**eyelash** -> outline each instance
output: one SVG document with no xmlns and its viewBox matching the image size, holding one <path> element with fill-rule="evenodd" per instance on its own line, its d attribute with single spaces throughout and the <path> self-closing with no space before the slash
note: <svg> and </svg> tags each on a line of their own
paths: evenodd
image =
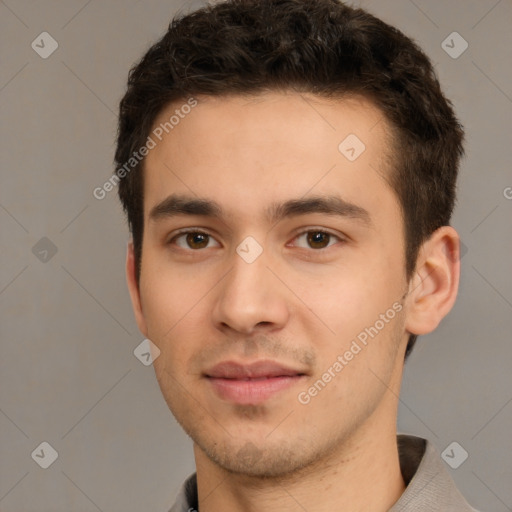
<svg viewBox="0 0 512 512">
<path fill-rule="evenodd" d="M 342 237 L 327 230 L 318 228 L 309 228 L 309 229 L 300 231 L 294 235 L 293 240 L 295 240 L 302 236 L 306 235 L 310 233 L 320 233 L 336 239 L 340 242 L 344 242 L 347 240 Z M 192 229 L 188 228 L 186 229 L 180 230 L 166 243 L 169 245 L 174 245 L 175 241 L 181 237 L 190 234 L 196 234 L 205 235 L 209 237 L 214 238 L 211 234 L 206 231 L 198 229 Z M 329 244 L 325 247 L 318 249 L 313 248 L 309 247 L 309 249 L 313 251 L 318 252 L 324 251 L 333 245 L 335 245 L 330 243 L 332 239 L 329 239 Z M 179 248 L 191 252 L 199 252 L 204 249 Z"/>
</svg>

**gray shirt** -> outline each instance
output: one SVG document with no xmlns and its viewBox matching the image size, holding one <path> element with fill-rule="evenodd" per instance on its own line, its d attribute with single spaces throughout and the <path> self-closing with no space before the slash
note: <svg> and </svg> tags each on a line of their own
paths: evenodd
<svg viewBox="0 0 512 512">
<path fill-rule="evenodd" d="M 477 512 L 465 500 L 458 490 L 438 452 L 431 443 L 424 439 L 408 435 L 398 435 L 397 439 L 402 476 L 407 487 L 402 495 L 388 512 L 430 512 L 434 511 L 451 512 Z M 196 472 L 185 481 L 174 505 L 169 512 L 199 512 L 198 503 Z"/>
</svg>

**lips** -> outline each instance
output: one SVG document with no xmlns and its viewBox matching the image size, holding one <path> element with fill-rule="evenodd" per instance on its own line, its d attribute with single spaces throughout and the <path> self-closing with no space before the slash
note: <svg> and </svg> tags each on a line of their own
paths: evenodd
<svg viewBox="0 0 512 512">
<path fill-rule="evenodd" d="M 209 377 L 214 378 L 234 379 L 239 380 L 248 380 L 281 377 L 290 377 L 304 375 L 304 372 L 287 367 L 271 361 L 260 361 L 247 365 L 243 365 L 233 362 L 223 362 L 215 366 L 205 374 Z"/>
<path fill-rule="evenodd" d="M 225 401 L 246 405 L 255 405 L 260 404 L 304 379 L 306 375 L 303 371 L 285 366 L 273 361 L 260 361 L 245 365 L 229 361 L 218 364 L 208 371 L 205 376 L 218 397 Z"/>
</svg>

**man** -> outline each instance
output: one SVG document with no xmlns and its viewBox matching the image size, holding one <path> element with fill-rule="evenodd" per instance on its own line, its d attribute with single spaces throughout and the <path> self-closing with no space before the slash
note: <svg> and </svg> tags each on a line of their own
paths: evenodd
<svg viewBox="0 0 512 512">
<path fill-rule="evenodd" d="M 443 96 L 429 60 L 408 37 L 367 13 L 332 0 L 230 0 L 173 20 L 167 33 L 130 72 L 127 91 L 121 103 L 116 159 L 120 194 L 133 238 L 127 253 L 127 280 L 139 329 L 152 343 L 156 376 L 168 406 L 193 442 L 197 472 L 188 479 L 171 511 L 232 512 L 237 511 L 473 511 L 456 488 L 435 449 L 426 439 L 396 434 L 397 404 L 404 361 L 418 336 L 433 331 L 455 303 L 459 277 L 459 237 L 449 223 L 454 202 L 456 178 L 464 135 L 448 100 Z"/>
</svg>

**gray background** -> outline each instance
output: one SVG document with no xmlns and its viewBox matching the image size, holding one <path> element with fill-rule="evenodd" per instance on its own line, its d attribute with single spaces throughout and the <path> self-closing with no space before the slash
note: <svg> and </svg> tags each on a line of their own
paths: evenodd
<svg viewBox="0 0 512 512">
<path fill-rule="evenodd" d="M 0 90 L 2 188 L 0 192 L 1 265 L 0 269 L 1 347 L 0 370 L 0 510 L 7 512 L 124 511 L 168 511 L 184 478 L 194 471 L 191 443 L 176 424 L 159 391 L 151 366 L 144 366 L 132 353 L 142 339 L 133 319 L 124 277 L 124 260 L 128 233 L 114 190 L 102 202 L 93 197 L 92 190 L 111 175 L 117 104 L 123 93 L 129 67 L 164 32 L 172 15 L 179 9 L 190 10 L 202 3 L 164 0 L 54 1 L 0 0 L 1 75 Z M 430 438 L 441 451 L 456 440 L 470 455 L 457 470 L 448 469 L 471 504 L 485 512 L 512 511 L 512 441 L 511 323 L 512 313 L 511 230 L 512 192 L 511 155 L 512 93 L 511 76 L 512 2 L 508 0 L 385 0 L 359 3 L 417 40 L 432 58 L 442 83 L 467 130 L 467 156 L 461 168 L 458 206 L 453 220 L 467 250 L 462 260 L 462 279 L 458 301 L 453 311 L 434 334 L 421 338 L 406 367 L 399 418 L 399 430 Z M 58 459 L 47 469 L 42 469 L 30 455 L 45 440 L 58 451 Z M 43 30 L 49 32 L 60 46 L 45 60 L 30 47 Z M 455 30 L 470 44 L 467 50 L 455 60 L 440 45 Z"/>
</svg>

